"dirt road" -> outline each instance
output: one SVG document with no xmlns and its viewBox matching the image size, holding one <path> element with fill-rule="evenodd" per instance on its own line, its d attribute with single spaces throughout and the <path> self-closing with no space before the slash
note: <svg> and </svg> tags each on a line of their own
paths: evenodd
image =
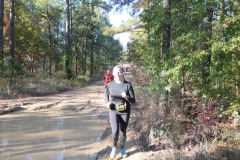
<svg viewBox="0 0 240 160">
<path fill-rule="evenodd" d="M 108 115 L 108 110 L 105 106 L 105 104 L 103 100 L 104 96 L 103 91 L 103 81 L 98 81 L 86 87 L 81 88 L 68 91 L 60 94 L 56 94 L 43 97 L 31 97 L 22 99 L 0 100 L 0 114 L 6 114 L 9 112 L 21 110 L 23 109 L 28 110 L 38 110 L 45 109 L 54 108 L 62 110 L 70 110 L 74 112 L 78 112 L 89 113 L 99 115 L 99 119 L 103 122 L 105 131 L 102 135 L 101 146 L 100 151 L 98 154 L 98 160 L 104 160 L 109 159 L 109 155 L 111 150 L 111 132 L 109 124 Z M 132 113 L 131 115 L 130 122 L 127 134 L 128 138 L 127 137 L 126 148 L 130 156 L 125 160 L 136 160 L 145 159 L 141 151 L 141 147 L 137 145 L 138 140 L 137 139 L 137 134 L 132 128 L 134 122 L 138 116 L 137 115 L 139 114 L 136 110 L 132 109 Z M 122 159 L 121 158 L 120 154 L 117 154 L 116 160 Z"/>
</svg>

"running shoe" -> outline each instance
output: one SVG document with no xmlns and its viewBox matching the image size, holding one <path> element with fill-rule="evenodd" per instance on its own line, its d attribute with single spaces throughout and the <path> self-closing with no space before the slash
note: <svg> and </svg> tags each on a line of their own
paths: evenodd
<svg viewBox="0 0 240 160">
<path fill-rule="evenodd" d="M 116 157 L 117 148 L 115 147 L 113 147 L 110 155 L 110 158 L 113 159 Z"/>
<path fill-rule="evenodd" d="M 126 158 L 127 156 L 125 149 L 126 148 L 121 148 L 120 151 L 123 158 Z"/>
</svg>

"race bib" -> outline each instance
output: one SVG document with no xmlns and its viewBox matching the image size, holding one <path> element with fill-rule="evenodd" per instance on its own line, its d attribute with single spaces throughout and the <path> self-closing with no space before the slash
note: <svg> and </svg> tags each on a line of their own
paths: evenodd
<svg viewBox="0 0 240 160">
<path fill-rule="evenodd" d="M 116 104 L 116 110 L 121 112 L 126 110 L 126 108 L 125 104 L 119 103 L 121 104 Z"/>
</svg>

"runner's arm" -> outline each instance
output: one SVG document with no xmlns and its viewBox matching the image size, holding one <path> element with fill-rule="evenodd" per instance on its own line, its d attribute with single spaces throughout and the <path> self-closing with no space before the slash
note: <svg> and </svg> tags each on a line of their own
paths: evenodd
<svg viewBox="0 0 240 160">
<path fill-rule="evenodd" d="M 135 103 L 135 96 L 133 88 L 131 84 L 131 82 L 129 88 L 128 93 L 126 99 L 127 101 L 131 103 Z"/>
<path fill-rule="evenodd" d="M 107 103 L 110 102 L 109 97 L 109 91 L 108 87 L 106 87 L 106 91 L 104 96 L 104 100 L 106 104 Z"/>
</svg>

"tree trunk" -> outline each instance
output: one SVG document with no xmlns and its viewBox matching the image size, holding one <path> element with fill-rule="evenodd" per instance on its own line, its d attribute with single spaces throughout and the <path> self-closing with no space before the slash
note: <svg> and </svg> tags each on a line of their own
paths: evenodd
<svg viewBox="0 0 240 160">
<path fill-rule="evenodd" d="M 44 53 L 43 64 L 43 71 L 46 72 L 46 53 Z"/>
<path fill-rule="evenodd" d="M 14 0 L 10 0 L 10 49 L 9 47 L 10 61 L 11 65 L 14 66 L 14 24 L 15 26 L 14 22 L 15 14 L 14 4 Z"/>
<path fill-rule="evenodd" d="M 204 58 L 203 60 L 202 73 L 203 84 L 209 84 L 210 80 L 209 79 L 210 72 L 211 58 L 211 44 L 209 42 L 211 41 L 212 37 L 212 25 L 213 15 L 213 11 L 214 11 L 212 6 L 209 6 L 212 4 L 208 4 L 206 11 L 207 17 L 206 28 L 205 32 L 206 32 L 205 40 L 204 45 L 205 45 L 204 47 L 207 52 L 207 54 Z"/>
<path fill-rule="evenodd" d="M 94 7 L 92 3 L 91 8 L 91 14 L 92 12 L 91 17 L 91 33 L 90 34 L 91 42 L 90 46 L 91 44 L 90 48 L 91 46 L 90 50 L 91 54 L 90 52 L 90 75 L 92 75 L 94 71 L 94 55 L 93 51 L 94 41 L 94 34 L 93 36 L 94 32 L 94 29 L 93 22 L 92 18 L 94 13 Z"/>
<path fill-rule="evenodd" d="M 52 37 L 51 28 L 51 24 L 49 15 L 48 8 L 47 9 L 47 13 L 48 25 L 49 39 L 49 47 L 52 48 Z M 49 72 L 51 75 L 52 69 L 52 63 L 51 58 L 52 58 L 51 54 L 51 50 L 50 52 L 49 59 Z"/>
<path fill-rule="evenodd" d="M 162 44 L 162 55 L 165 60 L 167 60 L 169 56 L 170 52 L 170 43 L 171 27 L 170 21 L 171 17 L 171 13 L 170 11 L 171 5 L 171 0 L 163 0 L 164 12 L 165 18 L 164 16 L 165 22 L 163 25 L 163 29 Z"/>
<path fill-rule="evenodd" d="M 171 11 L 170 13 L 171 5 L 171 0 L 163 0 L 164 14 L 164 23 L 162 27 L 163 28 L 162 45 L 162 57 L 163 57 L 165 61 L 167 61 L 170 53 L 170 43 L 171 27 Z M 166 106 L 164 113 L 164 116 L 167 116 L 170 112 L 170 106 Z M 169 100 L 168 97 L 169 94 L 167 90 L 166 95 L 166 103 L 167 105 Z"/>
<path fill-rule="evenodd" d="M 70 32 L 71 34 L 70 27 L 70 19 L 71 21 L 70 16 L 70 0 L 66 0 L 66 38 L 65 42 L 66 58 L 65 63 L 66 75 L 67 79 L 71 79 L 72 77 L 71 73 L 70 58 L 71 54 L 70 56 Z"/>
<path fill-rule="evenodd" d="M 88 46 L 87 48 L 88 44 L 88 36 L 85 37 L 85 42 L 83 43 L 85 43 L 84 47 L 83 58 L 83 74 L 86 75 L 87 67 L 87 54 Z"/>
<path fill-rule="evenodd" d="M 77 75 L 79 71 L 79 65 L 78 67 L 79 61 L 79 50 L 77 45 L 75 45 L 75 74 Z"/>
<path fill-rule="evenodd" d="M 181 69 L 181 72 L 180 73 L 182 78 L 182 82 L 181 87 L 183 91 L 183 96 L 185 96 L 186 87 L 185 83 L 185 79 L 186 75 L 185 74 L 187 67 L 185 64 Z M 188 10 L 188 6 L 187 2 L 185 2 L 184 9 L 184 14 L 187 15 Z M 183 58 L 185 59 L 187 57 L 187 53 L 183 53 Z M 185 101 L 183 101 L 183 106 L 185 106 Z M 184 29 L 183 32 L 184 33 L 187 31 Z"/>
<path fill-rule="evenodd" d="M 4 55 L 3 50 L 3 33 L 4 17 L 4 0 L 1 0 L 0 5 L 0 74 L 3 70 L 3 56 L 4 58 L 3 53 Z"/>
<path fill-rule="evenodd" d="M 85 38 L 83 35 L 82 40 L 82 44 L 81 57 L 82 57 L 81 62 L 81 72 L 83 75 L 84 65 L 84 59 L 85 45 Z"/>
</svg>

